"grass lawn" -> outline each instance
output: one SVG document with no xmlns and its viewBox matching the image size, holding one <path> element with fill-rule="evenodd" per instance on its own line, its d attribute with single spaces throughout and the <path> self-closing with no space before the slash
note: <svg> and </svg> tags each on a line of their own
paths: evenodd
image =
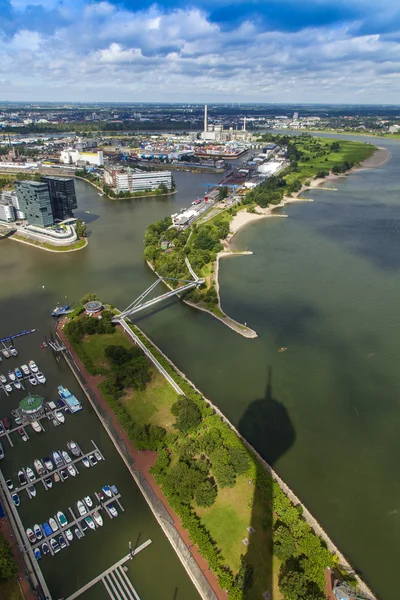
<svg viewBox="0 0 400 600">
<path fill-rule="evenodd" d="M 152 367 L 152 381 L 147 385 L 146 390 L 142 391 L 132 390 L 125 390 L 125 394 L 121 397 L 121 402 L 134 421 L 140 424 L 144 424 L 148 423 L 161 426 L 171 431 L 172 427 L 175 422 L 175 417 L 171 414 L 170 409 L 172 405 L 177 399 L 178 395 L 164 377 L 155 367 Z"/>
<path fill-rule="evenodd" d="M 195 508 L 198 514 L 221 550 L 225 560 L 235 574 L 240 566 L 240 558 L 243 554 L 254 567 L 254 583 L 245 597 L 249 600 L 259 600 L 265 591 L 273 591 L 273 600 L 281 600 L 282 596 L 278 589 L 278 577 L 280 564 L 278 560 L 272 557 L 271 542 L 270 509 L 262 499 L 260 494 L 253 485 L 249 485 L 247 476 L 238 477 L 236 485 L 232 488 L 219 489 L 215 504 L 209 508 Z M 250 540 L 250 544 L 246 547 L 242 542 L 247 536 Z M 246 530 L 251 525 L 256 531 L 251 534 Z"/>
<path fill-rule="evenodd" d="M 104 351 L 107 346 L 112 345 L 121 345 L 129 349 L 132 345 L 132 343 L 120 329 L 116 328 L 114 334 L 96 334 L 84 337 L 81 343 L 86 353 L 92 360 L 96 367 L 101 367 L 108 371 L 109 369 L 108 361 L 104 358 Z"/>
<path fill-rule="evenodd" d="M 12 580 L 3 582 L 0 583 L 0 598 L 7 600 L 24 600 L 24 597 L 21 592 L 17 579 Z"/>
</svg>

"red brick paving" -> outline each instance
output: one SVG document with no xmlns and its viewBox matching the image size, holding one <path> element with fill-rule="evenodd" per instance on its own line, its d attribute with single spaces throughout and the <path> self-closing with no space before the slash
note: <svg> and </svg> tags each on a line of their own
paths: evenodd
<svg viewBox="0 0 400 600">
<path fill-rule="evenodd" d="M 24 564 L 16 546 L 16 541 L 9 522 L 7 518 L 3 517 L 0 521 L 0 531 L 10 544 L 16 561 L 19 567 L 19 571 L 17 576 L 19 580 L 20 586 L 24 596 L 25 600 L 35 600 L 36 597 L 32 590 L 28 581 L 25 574 Z M 3 600 L 2 596 L 0 591 L 0 597 Z M 8 600 L 5 597 L 4 600 Z"/>
<path fill-rule="evenodd" d="M 97 386 L 104 380 L 104 376 L 93 376 L 88 373 L 77 355 L 68 341 L 62 329 L 63 321 L 59 321 L 58 332 L 63 342 L 73 357 L 75 362 L 84 376 L 87 386 L 100 404 L 107 412 L 111 417 L 114 427 L 119 433 L 135 462 L 134 468 L 143 474 L 149 484 L 154 492 L 161 501 L 171 517 L 176 528 L 219 600 L 227 600 L 228 596 L 226 592 L 220 589 L 216 577 L 210 569 L 207 562 L 200 554 L 197 547 L 192 544 L 188 533 L 183 527 L 177 514 L 170 508 L 162 491 L 149 471 L 157 457 L 157 453 L 152 451 L 140 451 L 136 449 L 121 426 L 108 404 L 104 399 Z"/>
</svg>

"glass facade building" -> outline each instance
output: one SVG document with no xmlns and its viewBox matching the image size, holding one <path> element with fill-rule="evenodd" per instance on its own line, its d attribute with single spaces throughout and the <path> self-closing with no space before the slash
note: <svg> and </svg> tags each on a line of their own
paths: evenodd
<svg viewBox="0 0 400 600">
<path fill-rule="evenodd" d="M 73 210 L 77 208 L 77 204 L 74 181 L 73 178 L 68 178 L 52 176 L 42 176 L 41 181 L 48 184 L 53 215 L 54 220 L 62 220 L 73 217 Z"/>
<path fill-rule="evenodd" d="M 49 185 L 43 182 L 30 181 L 16 181 L 15 186 L 20 209 L 24 214 L 29 225 L 35 225 L 39 227 L 48 227 L 54 225 L 54 220 L 50 196 Z"/>
</svg>

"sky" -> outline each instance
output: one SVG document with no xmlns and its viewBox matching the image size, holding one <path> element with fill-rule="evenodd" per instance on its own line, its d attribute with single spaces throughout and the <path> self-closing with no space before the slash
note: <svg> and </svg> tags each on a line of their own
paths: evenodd
<svg viewBox="0 0 400 600">
<path fill-rule="evenodd" d="M 22 101 L 208 102 L 321 103 L 400 103 L 400 0 L 245 0 L 167 0 L 157 3 L 146 0 L 107 1 L 75 0 L 0 0 L 0 100 Z"/>
</svg>

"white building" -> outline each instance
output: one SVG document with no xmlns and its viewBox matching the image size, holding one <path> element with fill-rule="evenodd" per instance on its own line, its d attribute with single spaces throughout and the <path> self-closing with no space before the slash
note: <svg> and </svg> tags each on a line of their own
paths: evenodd
<svg viewBox="0 0 400 600">
<path fill-rule="evenodd" d="M 88 164 L 98 166 L 103 165 L 104 162 L 103 153 L 102 151 L 88 152 L 82 151 L 82 152 L 76 149 L 69 148 L 61 151 L 60 157 L 60 161 L 65 164 L 77 164 L 80 160 Z"/>
<path fill-rule="evenodd" d="M 17 195 L 15 191 L 3 191 L 0 196 L 0 203 L 4 205 L 8 205 L 13 207 L 17 220 L 21 220 L 25 219 L 25 214 L 20 208 L 19 201 Z M 14 218 L 13 220 L 15 220 L 15 216 Z"/>
<path fill-rule="evenodd" d="M 16 220 L 15 211 L 13 205 L 6 200 L 1 197 L 0 200 L 0 221 L 6 222 L 11 223 L 9 222 L 13 222 Z"/>
<path fill-rule="evenodd" d="M 105 169 L 104 174 L 104 182 L 105 184 L 113 187 L 117 192 L 124 191 L 134 192 L 143 191 L 149 191 L 156 190 L 163 183 L 170 191 L 172 187 L 172 175 L 170 171 L 151 172 L 127 169 L 111 170 Z"/>
</svg>

